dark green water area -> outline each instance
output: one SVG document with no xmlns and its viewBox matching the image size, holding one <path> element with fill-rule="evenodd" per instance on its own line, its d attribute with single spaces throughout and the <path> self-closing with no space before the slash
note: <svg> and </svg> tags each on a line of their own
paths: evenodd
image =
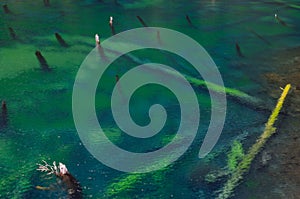
<svg viewBox="0 0 300 199">
<path fill-rule="evenodd" d="M 118 198 L 122 199 L 141 198 L 177 198 L 181 199 L 200 198 L 216 198 L 227 179 L 245 153 L 263 131 L 268 118 L 281 93 L 271 94 L 270 90 L 286 86 L 275 80 L 270 87 L 266 81 L 266 73 L 280 73 L 274 62 L 274 56 L 287 49 L 292 49 L 300 45 L 300 1 L 229 1 L 139 0 L 51 0 L 48 6 L 41 0 L 2 0 L 0 15 L 0 100 L 6 100 L 7 112 L 2 114 L 0 126 L 0 198 L 68 198 L 67 192 L 58 185 L 55 178 L 37 170 L 37 164 L 44 160 L 52 164 L 53 161 L 64 163 L 82 186 L 84 198 Z M 116 33 L 143 26 L 135 16 L 140 16 L 148 26 L 168 28 L 184 33 L 195 40 L 205 48 L 215 62 L 221 74 L 226 87 L 236 89 L 247 94 L 261 103 L 252 104 L 228 95 L 226 119 L 220 139 L 210 153 L 202 159 L 198 159 L 198 153 L 210 122 L 211 104 L 207 89 L 193 85 L 198 100 L 201 113 L 200 123 L 196 138 L 184 155 L 170 165 L 160 170 L 142 174 L 133 174 L 117 171 L 106 166 L 93 157 L 82 144 L 74 124 L 72 113 L 72 90 L 77 72 L 82 62 L 95 45 L 94 37 L 97 32 L 103 42 L 113 34 L 108 23 L 110 15 L 114 17 L 114 26 Z M 144 140 L 133 138 L 121 131 L 114 121 L 110 107 L 110 95 L 115 83 L 115 74 L 122 76 L 130 69 L 140 64 L 131 59 L 121 58 L 110 66 L 101 80 L 105 88 L 97 90 L 95 108 L 107 137 L 117 145 L 129 151 L 140 152 L 154 151 L 172 141 L 177 131 L 180 120 L 180 107 L 176 98 L 168 89 L 158 85 L 143 86 L 135 92 L 130 103 L 132 118 L 139 125 L 149 124 L 148 110 L 151 105 L 158 103 L 166 107 L 168 118 L 164 127 L 158 135 Z M 202 77 L 194 68 L 181 58 L 166 52 L 168 58 L 159 51 L 151 48 L 130 53 L 131 56 L 145 63 L 149 61 L 168 65 L 185 75 L 199 79 Z M 241 185 L 235 189 L 235 198 L 285 198 L 274 190 L 272 196 L 268 197 L 272 181 L 268 181 L 267 176 L 259 179 L 266 181 L 263 189 L 257 178 L 255 171 L 251 171 L 242 178 Z M 50 71 L 42 70 L 35 54 L 38 49 L 47 61 Z M 59 44 L 55 37 L 57 31 L 67 43 L 66 47 Z M 56 187 L 52 190 L 38 190 L 35 186 Z M 242 56 L 235 49 L 238 42 Z M 9 12 L 5 12 L 3 5 L 7 5 Z M 187 14 L 192 24 L 185 18 Z M 270 159 L 267 153 L 264 160 Z M 261 161 L 255 160 L 257 165 Z"/>
</svg>

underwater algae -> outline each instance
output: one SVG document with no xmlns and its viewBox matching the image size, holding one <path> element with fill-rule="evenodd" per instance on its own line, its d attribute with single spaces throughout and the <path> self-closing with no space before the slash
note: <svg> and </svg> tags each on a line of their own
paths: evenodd
<svg viewBox="0 0 300 199">
<path fill-rule="evenodd" d="M 273 126 L 278 117 L 279 114 L 284 102 L 287 95 L 292 85 L 288 84 L 287 84 L 284 89 L 276 105 L 265 126 L 265 130 L 257 140 L 255 144 L 251 146 L 249 150 L 238 165 L 236 169 L 229 178 L 223 187 L 219 192 L 220 192 L 217 197 L 217 198 L 221 199 L 225 199 L 228 198 L 233 195 L 234 190 L 239 184 L 243 177 L 244 173 L 246 173 L 249 169 L 253 160 L 260 151 L 260 150 L 264 145 L 270 136 L 276 132 L 276 128 Z"/>
<path fill-rule="evenodd" d="M 127 199 L 132 198 L 132 194 L 137 187 L 140 187 L 140 190 L 146 194 L 147 190 L 148 192 L 149 186 L 147 189 L 144 183 L 147 178 L 147 180 L 151 179 L 151 192 L 155 192 L 151 194 L 153 195 L 157 192 L 159 192 L 159 188 L 162 184 L 167 183 L 168 178 L 166 178 L 166 175 L 172 170 L 170 165 L 161 169 L 155 172 L 145 173 L 132 173 L 124 174 L 113 179 L 110 183 L 106 188 L 104 194 L 105 197 L 112 198 L 120 196 L 125 199 L 126 198 Z M 163 159 L 161 164 L 163 164 Z M 153 190 L 157 189 L 156 190 L 156 192 Z"/>
<path fill-rule="evenodd" d="M 173 171 L 173 165 L 169 165 L 154 172 L 144 173 L 126 173 L 119 176 L 111 180 L 110 182 L 106 187 L 104 193 L 101 197 L 114 198 L 120 196 L 125 199 L 129 199 L 132 198 L 132 195 L 137 187 L 144 193 L 143 198 L 153 198 L 155 194 L 157 196 L 162 194 L 159 188 L 162 184 L 168 183 L 167 175 Z M 184 137 L 178 136 L 174 137 L 172 136 L 166 135 L 162 138 L 162 142 L 165 144 L 172 140 L 178 143 L 178 147 L 180 147 L 181 143 L 184 142 Z M 177 156 L 174 154 L 169 154 L 171 155 L 153 163 L 156 165 L 158 164 L 165 165 L 165 164 L 171 156 Z M 147 190 L 152 192 L 151 196 L 146 196 Z M 149 187 L 145 185 L 146 180 L 151 182 Z M 147 170 L 151 170 L 151 166 Z"/>
<path fill-rule="evenodd" d="M 235 140 L 232 145 L 231 150 L 227 157 L 228 158 L 227 163 L 228 168 L 230 171 L 234 171 L 236 168 L 238 164 L 239 160 L 240 160 L 244 157 L 244 153 L 242 145 L 238 140 Z"/>
</svg>

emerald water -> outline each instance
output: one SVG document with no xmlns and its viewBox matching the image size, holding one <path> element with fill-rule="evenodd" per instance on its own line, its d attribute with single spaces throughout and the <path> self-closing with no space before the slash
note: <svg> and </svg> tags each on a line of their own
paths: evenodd
<svg viewBox="0 0 300 199">
<path fill-rule="evenodd" d="M 62 1 L 50 0 L 50 6 L 45 6 L 43 1 L 24 1 L 2 0 L 1 7 L 6 3 L 11 13 L 0 12 L 0 101 L 5 100 L 7 105 L 7 115 L 2 115 L 0 126 L 0 198 L 67 198 L 67 193 L 57 185 L 55 178 L 37 171 L 37 164 L 44 160 L 52 164 L 53 161 L 65 163 L 70 172 L 81 184 L 85 198 L 215 198 L 217 190 L 221 189 L 226 177 L 211 183 L 207 182 L 207 174 L 227 167 L 227 156 L 234 141 L 238 140 L 246 151 L 263 131 L 265 123 L 276 101 L 266 90 L 264 74 L 276 70 L 269 61 L 270 56 L 275 52 L 300 45 L 299 35 L 300 27 L 300 10 L 295 5 L 296 1 L 287 3 L 280 1 L 208 1 L 158 0 L 150 1 L 66 0 Z M 209 53 L 218 67 L 226 87 L 237 89 L 263 102 L 259 105 L 246 103 L 233 97 L 228 97 L 226 121 L 221 137 L 214 149 L 203 159 L 198 159 L 198 153 L 210 121 L 210 100 L 207 90 L 193 85 L 200 105 L 201 116 L 200 125 L 196 138 L 187 152 L 175 162 L 163 169 L 145 174 L 132 174 L 120 172 L 105 166 L 91 155 L 82 144 L 75 127 L 72 114 L 72 91 L 76 74 L 82 62 L 95 45 L 94 35 L 98 33 L 102 41 L 112 35 L 108 22 L 110 16 L 114 16 L 114 25 L 116 33 L 143 26 L 135 16 L 140 16 L 148 26 L 164 27 L 182 32 L 200 43 Z M 130 151 L 139 152 L 153 151 L 164 146 L 174 138 L 180 122 L 180 107 L 176 98 L 168 89 L 155 85 L 144 86 L 135 92 L 130 103 L 132 118 L 139 125 L 149 124 L 148 109 L 154 103 L 158 103 L 166 107 L 168 118 L 165 126 L 158 135 L 144 140 L 132 138 L 121 131 L 114 122 L 110 108 L 110 96 L 115 83 L 115 74 L 121 76 L 130 69 L 140 64 L 131 59 L 121 57 L 112 64 L 101 80 L 105 88 L 98 89 L 96 95 L 96 111 L 107 137 L 117 145 Z M 201 79 L 201 77 L 189 63 L 173 54 L 152 49 L 148 49 L 129 53 L 142 63 L 151 61 L 171 66 L 182 74 Z M 42 70 L 35 56 L 35 50 L 40 50 L 52 70 L 48 71 Z M 60 46 L 53 34 L 59 32 L 69 47 Z M 55 190 L 45 191 L 36 189 L 35 186 L 55 186 Z M 238 57 L 235 47 L 237 41 L 244 56 Z M 274 17 L 275 12 L 288 26 L 281 25 Z M 8 27 L 14 28 L 16 39 L 11 38 Z M 240 193 L 237 198 L 250 198 Z M 187 14 L 191 20 L 192 26 L 186 19 Z"/>
</svg>

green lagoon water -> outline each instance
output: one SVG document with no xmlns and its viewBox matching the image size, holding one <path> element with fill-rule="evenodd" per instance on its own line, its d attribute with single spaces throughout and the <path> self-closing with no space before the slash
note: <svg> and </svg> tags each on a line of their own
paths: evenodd
<svg viewBox="0 0 300 199">
<path fill-rule="evenodd" d="M 5 100 L 9 111 L 0 122 L 0 198 L 67 198 L 66 193 L 56 185 L 56 180 L 36 170 L 37 164 L 44 160 L 50 163 L 54 161 L 63 162 L 82 185 L 84 198 L 215 198 L 215 192 L 223 186 L 224 179 L 214 183 L 205 183 L 205 175 L 210 172 L 217 171 L 227 166 L 227 154 L 234 140 L 240 140 L 245 150 L 253 143 L 262 131 L 270 111 L 257 107 L 229 97 L 225 125 L 220 139 L 211 153 L 203 159 L 198 158 L 199 148 L 206 133 L 210 119 L 210 100 L 207 90 L 194 86 L 200 104 L 201 114 L 200 126 L 195 140 L 187 152 L 178 160 L 162 170 L 144 174 L 127 174 L 107 167 L 98 161 L 86 150 L 77 133 L 72 116 L 72 90 L 76 74 L 82 61 L 95 46 L 94 36 L 97 32 L 103 41 L 112 35 L 108 23 L 109 17 L 113 16 L 116 33 L 142 26 L 135 16 L 140 15 L 147 25 L 174 29 L 191 37 L 200 43 L 212 57 L 221 73 L 226 87 L 238 89 L 264 102 L 261 106 L 272 108 L 276 101 L 265 91 L 263 73 L 275 71 L 268 61 L 270 55 L 275 52 L 300 45 L 299 33 L 300 29 L 300 10 L 278 1 L 202 1 L 164 0 L 142 1 L 120 0 L 116 1 L 102 0 L 50 0 L 50 6 L 44 6 L 43 1 L 25 1 L 1 0 L 0 5 L 7 4 L 12 13 L 0 12 L 0 100 Z M 141 152 L 153 151 L 170 142 L 176 133 L 180 120 L 180 108 L 175 96 L 166 89 L 156 85 L 151 85 L 140 88 L 134 95 L 131 103 L 133 119 L 139 125 L 149 124 L 148 109 L 155 102 L 165 106 L 169 115 L 166 125 L 158 135 L 145 140 L 134 139 L 122 132 L 114 122 L 110 107 L 110 95 L 115 82 L 115 74 L 121 76 L 131 68 L 140 64 L 129 59 L 120 58 L 107 70 L 101 81 L 105 88 L 97 90 L 95 107 L 106 134 L 115 144 L 130 151 Z M 159 51 L 149 49 L 130 53 L 142 62 L 158 62 L 171 66 L 183 74 L 200 79 L 202 78 L 187 62 L 169 53 L 167 57 Z M 40 50 L 50 66 L 51 71 L 42 71 L 35 56 L 35 50 Z M 66 48 L 59 45 L 54 36 L 54 32 L 59 32 L 69 46 Z M 37 186 L 57 186 L 54 191 L 42 191 L 35 188 Z M 275 12 L 289 25 L 286 27 L 277 22 L 274 17 Z M 245 57 L 238 57 L 234 42 L 238 42 Z M 7 28 L 12 26 L 18 38 L 12 39 Z M 185 14 L 188 14 L 193 24 L 188 24 Z M 253 31 L 265 38 L 270 44 L 259 38 Z M 240 194 L 239 198 L 250 198 Z M 289 5 L 297 2 L 290 1 Z"/>
</svg>

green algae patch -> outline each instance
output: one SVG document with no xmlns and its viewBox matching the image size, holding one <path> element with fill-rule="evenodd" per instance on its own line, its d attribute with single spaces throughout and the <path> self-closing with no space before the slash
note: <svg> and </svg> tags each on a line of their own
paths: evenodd
<svg viewBox="0 0 300 199">
<path fill-rule="evenodd" d="M 125 175 L 120 177 L 120 178 L 115 179 L 116 182 L 112 182 L 106 189 L 105 195 L 109 197 L 115 196 L 121 194 L 119 193 L 129 192 L 132 190 L 134 190 L 137 184 L 141 184 L 142 179 L 143 179 L 146 174 L 128 174 L 130 175 Z"/>
<path fill-rule="evenodd" d="M 109 185 L 108 184 L 104 192 L 104 197 L 107 198 L 118 198 L 118 197 L 126 199 L 127 198 L 132 198 L 132 195 L 138 188 L 141 192 L 145 192 L 149 191 L 153 192 L 154 196 L 158 191 L 162 184 L 163 184 L 167 183 L 168 179 L 166 176 L 168 173 L 172 171 L 172 165 L 165 167 L 162 168 L 162 169 L 147 173 L 127 173 L 119 176 L 113 179 Z M 165 164 L 165 161 L 167 161 L 167 158 L 161 160 L 154 164 Z M 148 170 L 151 170 L 150 166 Z M 149 182 L 146 185 L 145 182 Z M 172 156 L 172 154 L 169 155 Z"/>
<path fill-rule="evenodd" d="M 227 164 L 228 168 L 230 171 L 234 171 L 235 170 L 237 166 L 239 161 L 244 157 L 244 153 L 242 145 L 240 141 L 236 140 L 235 140 L 232 145 L 231 150 L 227 157 L 228 157 Z"/>
<path fill-rule="evenodd" d="M 0 183 L 0 198 L 13 198 L 11 199 L 23 198 L 25 193 L 31 189 L 32 187 L 31 181 L 31 177 L 33 176 L 35 168 L 35 165 L 30 162 L 27 163 L 23 165 L 14 166 L 16 167 L 13 171 L 9 171 L 5 172 L 1 178 Z"/>
<path fill-rule="evenodd" d="M 146 179 L 151 181 L 151 190 L 158 190 L 158 189 L 166 178 L 165 177 L 167 170 L 168 169 L 163 169 L 161 170 L 149 173 L 126 174 L 120 176 L 116 178 L 106 187 L 105 192 L 105 197 L 110 198 L 117 198 L 118 196 L 121 198 L 132 198 L 132 194 L 138 189 L 142 192 L 146 192 L 149 188 L 149 186 L 144 183 Z"/>
</svg>

